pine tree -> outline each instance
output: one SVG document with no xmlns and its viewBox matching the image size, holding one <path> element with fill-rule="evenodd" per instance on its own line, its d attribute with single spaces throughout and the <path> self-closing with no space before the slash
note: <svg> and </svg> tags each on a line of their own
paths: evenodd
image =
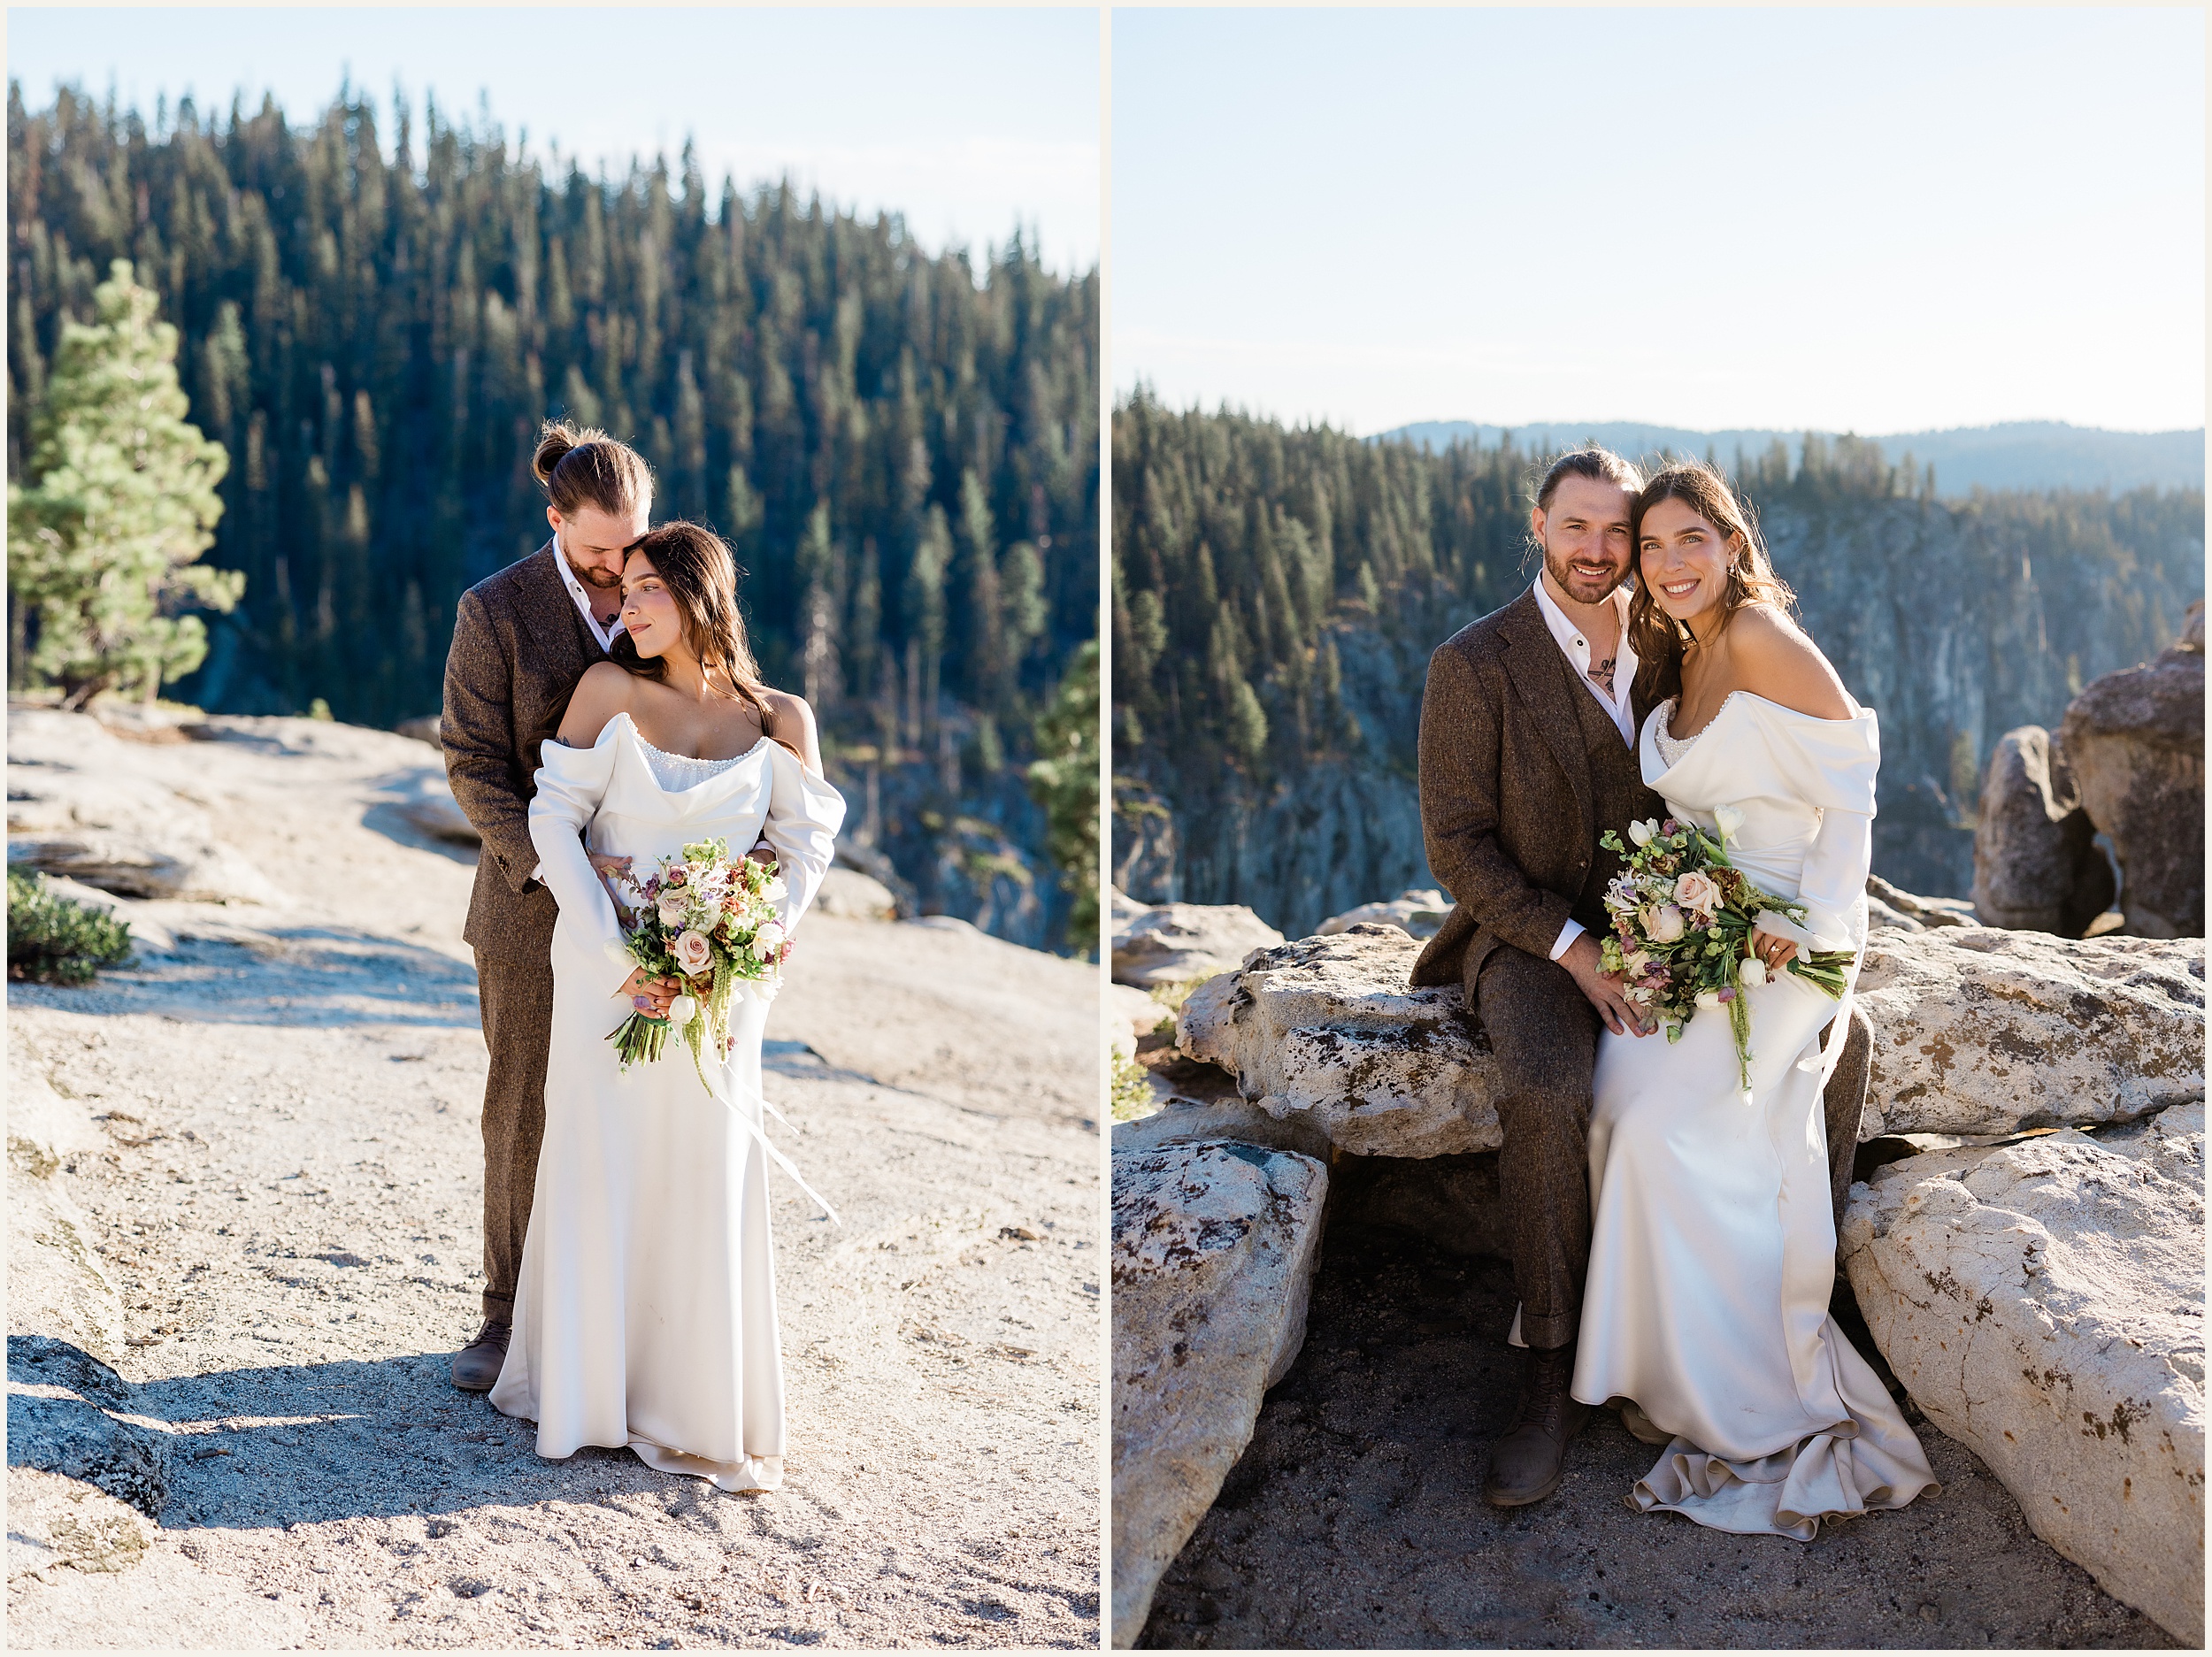
<svg viewBox="0 0 2212 1657">
<path fill-rule="evenodd" d="M 1087 953 L 1094 948 L 1099 917 L 1099 776 L 1100 650 L 1094 641 L 1078 650 L 1067 674 L 1038 718 L 1034 734 L 1039 758 L 1028 767 L 1031 794 L 1047 811 L 1047 848 L 1074 897 L 1067 932 L 1070 943 Z"/>
<path fill-rule="evenodd" d="M 242 591 L 244 577 L 198 564 L 224 508 L 217 489 L 229 467 L 227 451 L 186 419 L 190 406 L 176 376 L 177 329 L 157 319 L 159 295 L 134 282 L 129 262 L 118 259 L 94 294 L 95 324 L 67 323 L 32 421 L 24 480 L 9 487 L 8 553 L 11 597 L 31 612 L 35 633 L 27 666 L 40 678 L 60 684 L 73 710 L 113 685 L 129 685 L 151 701 L 164 682 L 196 669 L 207 653 L 206 626 L 188 607 L 230 610 Z"/>
</svg>

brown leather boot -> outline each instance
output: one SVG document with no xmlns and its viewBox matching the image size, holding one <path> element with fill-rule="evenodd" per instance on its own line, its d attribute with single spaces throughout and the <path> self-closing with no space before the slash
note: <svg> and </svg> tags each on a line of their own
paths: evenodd
<svg viewBox="0 0 2212 1657">
<path fill-rule="evenodd" d="M 488 1392 L 495 1385 L 503 1365 L 510 1341 L 511 1324 L 505 1321 L 488 1318 L 472 1341 L 454 1356 L 451 1364 L 451 1381 L 457 1389 L 478 1392 Z"/>
<path fill-rule="evenodd" d="M 1562 1480 L 1566 1444 L 1580 1431 L 1590 1415 L 1589 1407 L 1572 1398 L 1569 1391 L 1574 1369 L 1574 1346 L 1528 1351 L 1527 1387 L 1517 1423 L 1494 1445 L 1483 1491 L 1484 1499 L 1493 1506 L 1511 1507 L 1533 1503 L 1551 1495 Z"/>
</svg>

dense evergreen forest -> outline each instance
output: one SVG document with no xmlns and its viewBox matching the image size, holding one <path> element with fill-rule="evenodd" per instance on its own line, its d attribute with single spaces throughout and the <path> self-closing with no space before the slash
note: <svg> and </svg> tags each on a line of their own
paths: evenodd
<svg viewBox="0 0 2212 1657">
<path fill-rule="evenodd" d="M 385 725 L 435 710 L 456 599 L 470 583 L 544 542 L 547 526 L 528 462 L 539 421 L 552 415 L 602 426 L 638 446 L 658 476 L 655 516 L 707 521 L 737 547 L 754 638 L 768 678 L 809 696 L 833 740 L 919 764 L 954 794 L 1010 775 L 1074 651 L 1097 633 L 1097 273 L 1053 274 L 1018 234 L 984 259 L 924 250 L 894 216 L 864 221 L 780 185 L 710 188 L 689 150 L 609 179 L 511 147 L 502 131 L 396 113 L 388 138 L 371 104 L 345 93 L 315 121 L 295 126 L 278 108 L 128 111 L 66 91 L 35 113 L 10 82 L 9 477 L 19 475 L 24 433 L 65 317 L 85 318 L 111 258 L 127 258 L 183 335 L 178 364 L 196 424 L 231 456 L 211 564 L 245 574 L 243 602 L 211 623 L 206 664 L 171 693 L 219 711 L 300 713 L 320 699 L 338 719 Z M 980 842 L 956 855 L 926 848 L 922 861 L 1002 857 Z M 941 824 L 975 802 L 944 798 L 932 815 Z"/>
<path fill-rule="evenodd" d="M 1525 588 L 1538 567 L 1525 532 L 1534 479 L 1548 457 L 1514 446 L 1371 441 L 1231 412 L 1169 411 L 1141 390 L 1115 412 L 1112 610 L 1117 878 L 1141 898 L 1251 902 L 1277 924 L 1308 927 L 1329 913 L 1426 879 L 1411 792 L 1421 676 L 1433 645 Z M 1888 461 L 1871 441 L 1813 437 L 1754 456 L 1716 456 L 1758 510 L 1779 572 L 1799 592 L 1802 618 L 1852 687 L 1883 717 L 1885 760 L 1877 869 L 1923 891 L 1963 891 L 1961 854 L 1982 763 L 2004 730 L 2031 721 L 2054 725 L 2084 679 L 2155 655 L 2203 587 L 2204 496 L 2200 490 L 1979 494 L 1962 502 L 1935 499 L 1925 466 Z"/>
</svg>

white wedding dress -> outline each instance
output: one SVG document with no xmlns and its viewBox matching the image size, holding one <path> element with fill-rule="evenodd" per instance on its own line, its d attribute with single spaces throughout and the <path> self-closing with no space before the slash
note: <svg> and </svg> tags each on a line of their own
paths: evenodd
<svg viewBox="0 0 2212 1657">
<path fill-rule="evenodd" d="M 588 749 L 545 742 L 528 819 L 542 878 L 560 906 L 552 949 L 554 998 L 542 1140 L 506 1360 L 489 1399 L 504 1414 L 536 1421 L 538 1454 L 561 1460 L 582 1446 L 629 1446 L 649 1465 L 736 1491 L 777 1488 L 786 1445 L 768 1201 L 767 1161 L 790 1167 L 764 1137 L 760 1043 L 773 986 L 741 983 L 730 1011 L 734 1048 L 718 1063 L 710 1041 L 701 1050 L 711 1094 L 673 1032 L 662 1059 L 622 1071 L 609 1037 L 633 1009 L 619 988 L 634 964 L 622 947 L 617 914 L 586 850 L 630 856 L 638 876 L 687 842 L 719 837 L 741 857 L 764 835 L 776 853 L 787 891 L 780 909 L 791 930 L 819 889 L 846 808 L 840 794 L 767 737 L 741 756 L 710 762 L 665 753 L 643 742 L 627 713 L 616 715 Z"/>
<path fill-rule="evenodd" d="M 1822 1522 L 1905 1504 L 1939 1487 L 1919 1444 L 1880 1380 L 1829 1317 L 1836 1247 L 1822 1091 L 1839 1049 L 1847 1006 L 1787 973 L 1751 992 L 1751 1091 L 1742 1091 L 1729 1019 L 1721 1009 L 1700 1010 L 1678 1040 L 1601 1033 L 1589 1143 L 1594 1231 L 1571 1392 L 1586 1404 L 1629 1398 L 1673 1441 L 1629 1497 L 1636 1507 L 1677 1512 L 1718 1530 L 1813 1538 Z M 1672 700 L 1651 712 L 1640 733 L 1641 773 L 1674 815 L 1714 833 L 1716 807 L 1735 806 L 1744 821 L 1729 845 L 1730 860 L 1766 891 L 1808 905 L 1807 947 L 1858 951 L 1863 945 L 1878 738 L 1871 710 L 1841 721 L 1808 717 L 1748 692 L 1736 692 L 1696 736 L 1679 741 L 1668 733 Z"/>
</svg>

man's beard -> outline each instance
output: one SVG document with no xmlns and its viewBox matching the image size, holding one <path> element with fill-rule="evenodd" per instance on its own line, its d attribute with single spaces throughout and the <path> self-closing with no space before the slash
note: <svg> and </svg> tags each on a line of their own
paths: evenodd
<svg viewBox="0 0 2212 1657">
<path fill-rule="evenodd" d="M 1609 597 L 1627 581 L 1631 566 L 1624 566 L 1606 584 L 1601 591 L 1586 596 L 1581 588 L 1582 578 L 1573 572 L 1568 561 L 1563 558 L 1555 559 L 1548 546 L 1544 546 L 1542 556 L 1545 569 L 1559 589 L 1579 603 L 1596 603 Z"/>
<path fill-rule="evenodd" d="M 580 565 L 567 555 L 564 548 L 559 549 L 559 555 L 571 571 L 583 585 L 602 593 L 618 590 L 621 583 L 620 572 L 610 575 L 595 569 Z"/>
</svg>

